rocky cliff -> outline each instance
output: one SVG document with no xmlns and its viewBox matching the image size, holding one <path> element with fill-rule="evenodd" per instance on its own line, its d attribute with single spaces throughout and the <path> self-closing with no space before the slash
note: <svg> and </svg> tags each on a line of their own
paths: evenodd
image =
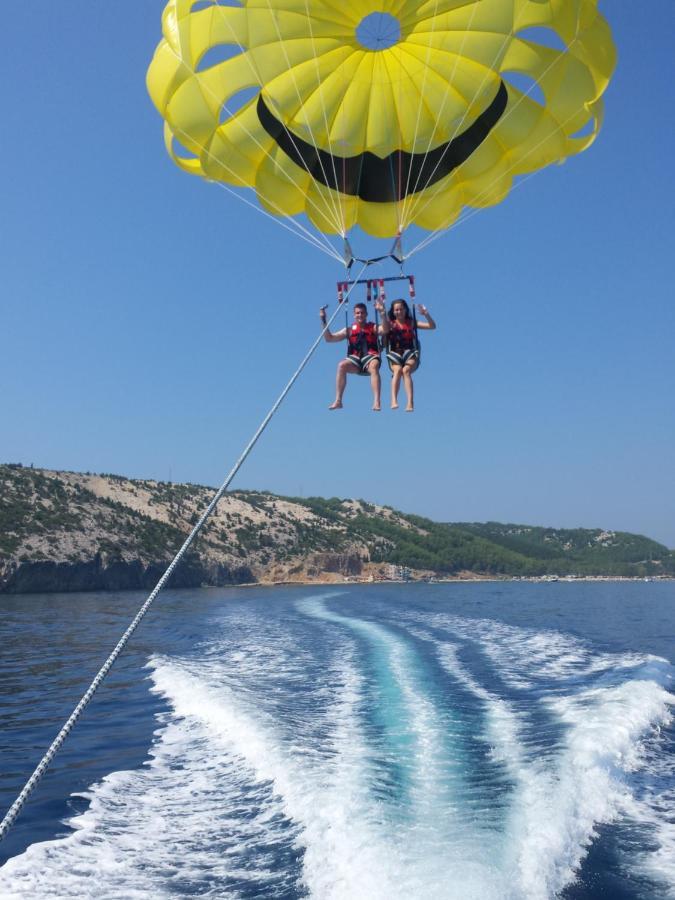
<svg viewBox="0 0 675 900">
<path fill-rule="evenodd" d="M 257 582 L 303 582 L 396 577 L 595 575 L 599 576 L 656 577 L 675 574 L 675 554 L 662 545 L 643 536 L 597 529 L 558 529 L 494 523 L 439 523 L 354 499 L 286 498 L 264 492 L 236 491 L 225 495 L 173 577 L 172 586 L 227 585 Z M 0 592 L 27 592 L 150 589 L 157 581 L 213 497 L 214 488 L 104 475 L 39 470 L 18 465 L 0 465 Z"/>
<path fill-rule="evenodd" d="M 214 490 L 201 486 L 128 479 L 117 476 L 58 472 L 8 465 L 0 466 L 0 593 L 145 589 L 153 587 L 213 496 Z M 224 497 L 193 548 L 173 575 L 171 586 L 228 585 L 254 582 L 330 580 L 362 575 L 370 553 L 355 536 L 349 537 L 347 526 L 315 513 L 304 503 L 256 492 L 234 492 Z M 347 521 L 362 512 L 359 501 L 345 501 L 343 513 Z"/>
</svg>

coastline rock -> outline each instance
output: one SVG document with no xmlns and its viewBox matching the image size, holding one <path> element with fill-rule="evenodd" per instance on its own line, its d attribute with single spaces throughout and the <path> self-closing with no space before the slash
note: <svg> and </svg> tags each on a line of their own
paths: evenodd
<svg viewBox="0 0 675 900">
<path fill-rule="evenodd" d="M 656 578 L 675 575 L 675 552 L 641 535 L 597 529 L 566 529 L 498 523 L 441 523 L 356 499 L 281 497 L 265 491 L 236 490 L 225 494 L 169 582 L 174 587 L 220 586 L 250 583 L 338 583 L 346 581 L 425 580 L 453 577 L 561 577 L 600 576 Z M 17 465 L 0 463 L 0 593 L 118 590 L 148 590 L 153 588 L 215 494 L 214 488 L 105 474 L 58 472 Z"/>
<path fill-rule="evenodd" d="M 360 575 L 363 569 L 363 561 L 357 554 L 329 553 L 316 553 L 311 556 L 309 565 L 318 572 L 325 572 L 336 573 L 345 576 L 355 576 Z"/>
<path fill-rule="evenodd" d="M 143 590 L 152 590 L 170 562 L 168 559 L 145 565 L 139 560 L 109 559 L 99 552 L 93 559 L 80 562 L 41 560 L 26 562 L 10 561 L 0 566 L 0 593 L 16 594 L 33 593 Z M 205 586 L 219 587 L 255 582 L 255 577 L 248 566 L 230 567 L 221 563 L 204 563 L 198 558 L 186 558 L 171 576 L 167 586 L 175 588 L 191 588 Z"/>
</svg>

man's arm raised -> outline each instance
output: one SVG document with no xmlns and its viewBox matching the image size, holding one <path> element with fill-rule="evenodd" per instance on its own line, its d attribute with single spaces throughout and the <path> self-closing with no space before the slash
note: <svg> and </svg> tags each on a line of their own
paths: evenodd
<svg viewBox="0 0 675 900">
<path fill-rule="evenodd" d="M 338 342 L 346 338 L 346 329 L 342 329 L 339 331 L 334 333 L 326 328 L 323 335 L 325 341 L 329 343 Z M 327 322 L 326 307 L 321 307 L 319 314 L 322 326 L 325 328 Z"/>
</svg>

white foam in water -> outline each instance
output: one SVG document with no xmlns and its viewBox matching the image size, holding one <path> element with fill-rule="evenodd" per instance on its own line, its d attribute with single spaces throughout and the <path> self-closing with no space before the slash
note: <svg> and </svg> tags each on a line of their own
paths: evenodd
<svg viewBox="0 0 675 900">
<path fill-rule="evenodd" d="M 553 630 L 533 631 L 489 620 L 481 620 L 437 614 L 426 618 L 425 622 L 435 627 L 446 628 L 455 633 L 478 643 L 483 651 L 494 663 L 501 678 L 514 687 L 527 688 L 542 681 L 563 682 L 570 678 L 579 678 L 606 671 L 632 668 L 650 658 L 640 654 L 628 653 L 613 655 L 594 651 L 582 641 Z"/>
<path fill-rule="evenodd" d="M 156 661 L 153 674 L 157 690 L 170 700 L 176 717 L 161 731 L 149 770 L 114 773 L 92 790 L 90 810 L 70 822 L 79 830 L 65 838 L 31 846 L 24 854 L 9 861 L 0 872 L 0 894 L 3 898 L 26 897 L 160 897 L 181 894 L 180 883 L 193 878 L 198 885 L 206 872 L 215 886 L 212 892 L 200 889 L 200 896 L 223 896 L 218 882 L 228 878 L 247 878 L 264 893 L 263 880 L 273 874 L 259 870 L 233 871 L 222 848 L 213 842 L 230 823 L 240 841 L 247 837 L 236 815 L 223 823 L 234 800 L 227 784 L 237 779 L 259 786 L 263 812 L 251 823 L 249 839 L 255 844 L 256 833 L 273 815 L 282 813 L 298 826 L 296 842 L 304 848 L 303 880 L 314 897 L 336 898 L 413 896 L 417 886 L 392 855 L 376 809 L 369 808 L 364 751 L 353 729 L 350 708 L 357 698 L 358 677 L 347 679 L 335 712 L 340 753 L 334 764 L 315 767 L 287 757 L 273 728 L 239 706 L 236 698 L 168 661 Z"/>
<path fill-rule="evenodd" d="M 631 784 L 631 791 L 624 790 L 619 806 L 619 813 L 623 819 L 638 827 L 642 849 L 630 848 L 630 868 L 650 878 L 664 890 L 659 896 L 675 897 L 675 757 L 666 745 L 667 739 L 663 731 L 663 726 L 672 726 L 672 708 L 675 703 L 675 696 L 657 687 L 658 682 L 671 682 L 670 665 L 665 661 L 651 656 L 637 672 L 639 679 L 608 692 L 611 703 L 606 710 L 620 725 L 618 746 L 608 748 L 612 755 L 606 766 L 625 773 Z M 652 713 L 651 727 L 642 729 L 643 720 Z M 629 690 L 633 691 L 628 709 L 624 708 Z"/>
<path fill-rule="evenodd" d="M 654 656 L 594 654 L 580 641 L 556 632 L 537 633 L 493 622 L 435 615 L 425 621 L 478 641 L 487 656 L 497 664 L 499 675 L 522 690 L 537 684 L 541 704 L 566 726 L 565 738 L 555 757 L 529 759 L 520 750 L 519 719 L 504 701 L 483 687 L 459 662 L 456 645 L 435 638 L 439 658 L 446 668 L 486 706 L 486 734 L 518 783 L 509 824 L 511 865 L 505 864 L 519 886 L 515 896 L 545 899 L 556 895 L 574 876 L 600 825 L 628 817 L 635 823 L 649 827 L 651 839 L 659 845 L 656 851 L 643 854 L 631 863 L 675 894 L 675 826 L 670 822 L 675 794 L 672 759 L 652 749 L 659 727 L 671 721 L 670 709 L 675 699 L 661 684 L 670 680 L 669 663 Z M 636 798 L 629 787 L 630 775 L 641 768 L 670 782 L 672 789 Z M 583 687 L 582 677 L 612 671 L 630 679 L 612 687 Z M 567 679 L 573 681 L 572 692 L 561 696 Z M 550 681 L 550 695 L 541 689 L 543 681 Z M 432 639 L 428 631 L 421 636 Z"/>
<path fill-rule="evenodd" d="M 158 733 L 149 765 L 139 771 L 113 773 L 89 791 L 90 809 L 69 822 L 77 831 L 65 838 L 33 845 L 22 855 L 8 861 L 0 871 L 0 897 L 65 898 L 76 897 L 129 898 L 166 897 L 194 878 L 200 884 L 205 871 L 214 879 L 238 878 L 253 881 L 252 873 L 237 872 L 230 863 L 222 837 L 228 826 L 227 811 L 240 800 L 236 791 L 224 792 L 220 786 L 236 781 L 241 774 L 234 762 L 212 754 L 209 734 L 195 719 L 188 722 L 169 722 Z M 248 830 L 238 824 L 238 838 L 255 844 L 258 836 L 254 824 Z M 270 876 L 262 869 L 255 873 L 256 882 Z M 262 796 L 261 803 L 273 808 L 273 800 Z M 216 846 L 202 838 L 210 834 Z"/>
<path fill-rule="evenodd" d="M 521 738 L 522 716 L 516 713 L 508 702 L 488 690 L 469 673 L 459 661 L 457 647 L 447 642 L 439 641 L 437 647 L 439 658 L 446 669 L 483 704 L 485 712 L 485 737 L 492 745 L 492 758 L 505 764 L 515 786 L 505 829 L 504 839 L 494 850 L 498 854 L 504 885 L 508 884 L 511 896 L 535 899 L 552 897 L 574 877 L 574 871 L 584 853 L 588 835 L 583 822 L 575 821 L 572 813 L 570 821 L 560 795 L 560 768 L 565 766 L 558 758 L 554 769 L 542 761 L 528 759 Z M 569 863 L 570 852 L 573 857 L 573 865 Z M 590 830 L 596 820 L 591 817 Z"/>
<path fill-rule="evenodd" d="M 335 765 L 306 766 L 286 754 L 271 724 L 255 720 L 250 711 L 242 710 L 234 697 L 228 697 L 169 666 L 156 669 L 155 676 L 158 689 L 168 698 L 179 716 L 195 717 L 207 726 L 215 752 L 229 751 L 248 768 L 251 779 L 269 783 L 285 815 L 301 829 L 297 841 L 305 847 L 304 877 L 309 888 L 319 896 L 356 896 L 358 890 L 373 891 L 382 887 L 388 889 L 393 873 L 388 868 L 377 830 L 369 820 L 362 799 L 364 787 L 360 782 L 359 746 L 352 744 L 347 758 L 339 759 Z M 347 682 L 341 699 L 342 709 L 336 708 L 336 717 L 342 720 L 354 700 L 354 687 Z"/>
<path fill-rule="evenodd" d="M 654 848 L 649 851 L 638 852 L 637 866 L 645 875 L 665 887 L 668 898 L 675 898 L 675 787 L 675 760 L 663 745 L 664 741 L 659 736 L 645 749 L 646 767 L 649 774 L 645 788 L 640 794 L 626 799 L 625 812 L 633 821 L 646 825 Z"/>
<path fill-rule="evenodd" d="M 347 617 L 326 609 L 322 602 L 314 600 L 302 604 L 303 610 L 319 618 L 339 624 L 365 637 L 368 643 L 379 652 L 392 680 L 400 694 L 405 712 L 401 720 L 390 723 L 390 727 L 414 745 L 413 753 L 415 764 L 413 772 L 418 827 L 422 828 L 428 823 L 430 815 L 438 811 L 440 799 L 449 805 L 456 805 L 456 801 L 451 792 L 453 773 L 448 769 L 452 761 L 447 759 L 443 751 L 445 735 L 441 729 L 437 710 L 416 681 L 410 649 L 405 643 L 377 624 Z M 465 825 L 452 836 L 457 841 L 467 838 L 469 829 Z"/>
<path fill-rule="evenodd" d="M 438 642 L 438 654 L 442 665 L 484 705 L 486 726 L 483 738 L 491 747 L 491 755 L 494 760 L 504 763 L 512 777 L 520 778 L 524 764 L 522 743 L 520 738 L 521 716 L 516 713 L 508 702 L 488 690 L 475 679 L 459 661 L 456 646 L 446 642 Z"/>
<path fill-rule="evenodd" d="M 361 636 L 383 659 L 389 675 L 395 682 L 404 704 L 405 716 L 402 721 L 389 723 L 391 728 L 406 736 L 411 742 L 410 761 L 413 765 L 412 820 L 400 818 L 398 809 L 382 837 L 389 866 L 396 860 L 400 871 L 388 886 L 379 885 L 370 893 L 345 894 L 345 900 L 349 897 L 388 898 L 409 897 L 473 899 L 484 898 L 505 898 L 502 874 L 484 854 L 485 843 L 493 837 L 472 818 L 461 814 L 461 795 L 457 782 L 461 781 L 460 760 L 448 758 L 446 744 L 447 717 L 440 721 L 438 711 L 422 689 L 415 671 L 414 655 L 405 642 L 375 623 L 346 616 L 326 607 L 322 598 L 312 598 L 297 605 L 306 614 L 340 625 Z M 379 818 L 386 817 L 387 810 L 375 811 Z M 369 787 L 364 781 L 361 803 Z M 317 896 L 334 896 L 330 893 Z"/>
<path fill-rule="evenodd" d="M 623 813 L 630 797 L 626 776 L 638 766 L 640 741 L 656 724 L 667 720 L 669 698 L 665 689 L 651 681 L 632 681 L 616 687 L 581 691 L 573 697 L 560 697 L 545 701 L 568 727 L 563 746 L 552 767 L 544 769 L 534 764 L 531 788 L 519 797 L 515 807 L 513 836 L 523 887 L 528 897 L 548 897 L 554 895 L 572 880 L 600 824 L 613 822 Z"/>
<path fill-rule="evenodd" d="M 364 744 L 355 710 L 361 700 L 361 677 L 346 664 L 340 678 L 342 689 L 334 709 L 334 759 L 316 764 L 287 753 L 272 723 L 257 720 L 251 710 L 241 709 L 235 697 L 227 696 L 169 665 L 157 668 L 154 674 L 158 689 L 169 699 L 178 716 L 196 717 L 207 726 L 212 743 L 242 761 L 255 781 L 269 784 L 285 816 L 299 827 L 296 843 L 304 849 L 302 880 L 312 897 L 348 900 L 355 898 L 460 898 L 464 900 L 501 897 L 501 874 L 484 861 L 483 847 L 475 847 L 478 858 L 465 859 L 465 847 L 445 847 L 446 855 L 439 854 L 437 844 L 427 844 L 428 835 L 417 822 L 409 831 L 388 820 L 387 811 L 369 795 L 370 749 Z M 419 765 L 424 766 L 426 759 L 422 754 Z"/>
<path fill-rule="evenodd" d="M 316 747 L 315 733 L 292 727 L 275 704 L 285 697 L 274 685 L 299 682 L 307 670 L 307 653 L 278 628 L 273 639 L 244 621 L 238 638 L 217 636 L 197 660 L 154 659 L 151 669 L 154 688 L 167 701 L 147 764 L 134 772 L 115 772 L 90 789 L 88 810 L 69 822 L 77 830 L 63 838 L 31 846 L 0 869 L 0 896 L 3 900 L 188 897 L 295 896 L 305 890 L 318 900 L 441 900 L 550 900 L 572 880 L 600 824 L 630 817 L 653 835 L 657 850 L 633 861 L 664 884 L 675 886 L 665 792 L 635 794 L 633 777 L 649 766 L 667 782 L 654 731 L 667 720 L 670 696 L 662 685 L 664 663 L 631 656 L 599 656 L 580 641 L 555 633 L 539 634 L 490 622 L 435 616 L 432 624 L 480 644 L 503 679 L 524 696 L 535 686 L 531 700 L 560 725 L 560 739 L 545 756 L 530 753 L 522 734 L 531 727 L 526 706 L 504 698 L 467 668 L 455 643 L 414 627 L 408 631 L 431 642 L 443 667 L 477 700 L 492 759 L 505 766 L 513 784 L 498 835 L 480 823 L 476 805 L 463 801 L 461 740 L 455 756 L 452 711 L 427 689 L 415 648 L 398 629 L 348 616 L 316 598 L 298 607 L 333 630 L 322 675 L 310 689 L 320 720 L 321 748 Z M 379 663 L 378 676 L 398 699 L 413 785 L 410 808 L 373 790 L 375 759 L 364 711 L 377 691 L 356 665 L 364 643 Z M 288 872 L 279 871 L 279 851 L 300 851 Z M 604 681 L 604 671 L 622 676 Z"/>
</svg>

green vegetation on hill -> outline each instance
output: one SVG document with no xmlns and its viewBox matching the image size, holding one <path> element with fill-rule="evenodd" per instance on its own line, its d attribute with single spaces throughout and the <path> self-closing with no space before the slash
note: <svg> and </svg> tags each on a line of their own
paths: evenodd
<svg viewBox="0 0 675 900">
<path fill-rule="evenodd" d="M 115 556 L 127 551 L 154 560 L 170 558 L 184 539 L 181 529 L 138 512 L 118 501 L 98 496 L 80 484 L 70 484 L 36 469 L 9 464 L 0 466 L 0 556 L 11 556 L 20 546 L 24 546 L 23 559 L 31 559 L 32 540 L 42 539 L 55 544 L 57 534 L 96 529 L 99 533 L 97 550 Z"/>
<path fill-rule="evenodd" d="M 47 535 L 56 528 L 79 528 L 82 524 L 77 503 L 72 503 L 63 484 L 43 475 L 40 471 L 10 464 L 0 467 L 0 554 L 9 555 L 15 551 L 24 537 Z"/>
<path fill-rule="evenodd" d="M 471 523 L 449 526 L 461 528 L 507 550 L 521 554 L 547 568 L 547 571 L 562 574 L 593 574 L 600 570 L 609 575 L 629 576 L 634 575 L 653 575 L 660 572 L 675 574 L 675 554 L 663 545 L 643 536 L 622 532 L 609 532 L 598 529 L 560 529 L 490 522 L 485 524 Z"/>
<path fill-rule="evenodd" d="M 338 554 L 447 575 L 468 572 L 497 576 L 596 575 L 639 577 L 675 574 L 675 552 L 644 536 L 593 529 L 559 529 L 500 523 L 440 523 L 360 501 L 331 498 L 281 498 L 267 492 L 237 490 L 225 496 L 216 517 L 208 523 L 196 548 L 205 567 L 246 568 L 264 578 L 269 566 L 315 564 L 312 554 Z M 113 559 L 140 560 L 147 566 L 171 559 L 213 494 L 213 489 L 197 485 L 133 480 L 111 475 L 97 476 L 42 471 L 17 465 L 0 465 L 0 567 L 43 560 L 58 562 L 82 562 L 100 552 Z"/>
<path fill-rule="evenodd" d="M 448 574 L 469 571 L 492 575 L 524 576 L 567 575 L 609 575 L 627 577 L 641 577 L 675 573 L 675 554 L 663 545 L 642 536 L 621 532 L 604 532 L 598 529 L 560 529 L 492 523 L 437 523 L 422 517 L 397 513 L 396 519 L 405 521 L 410 528 L 376 514 L 361 513 L 349 520 L 350 537 L 361 539 L 368 549 L 372 560 Z M 304 505 L 329 522 L 344 521 L 344 500 L 313 498 L 294 498 L 294 502 Z M 361 502 L 362 510 L 369 506 Z"/>
</svg>

